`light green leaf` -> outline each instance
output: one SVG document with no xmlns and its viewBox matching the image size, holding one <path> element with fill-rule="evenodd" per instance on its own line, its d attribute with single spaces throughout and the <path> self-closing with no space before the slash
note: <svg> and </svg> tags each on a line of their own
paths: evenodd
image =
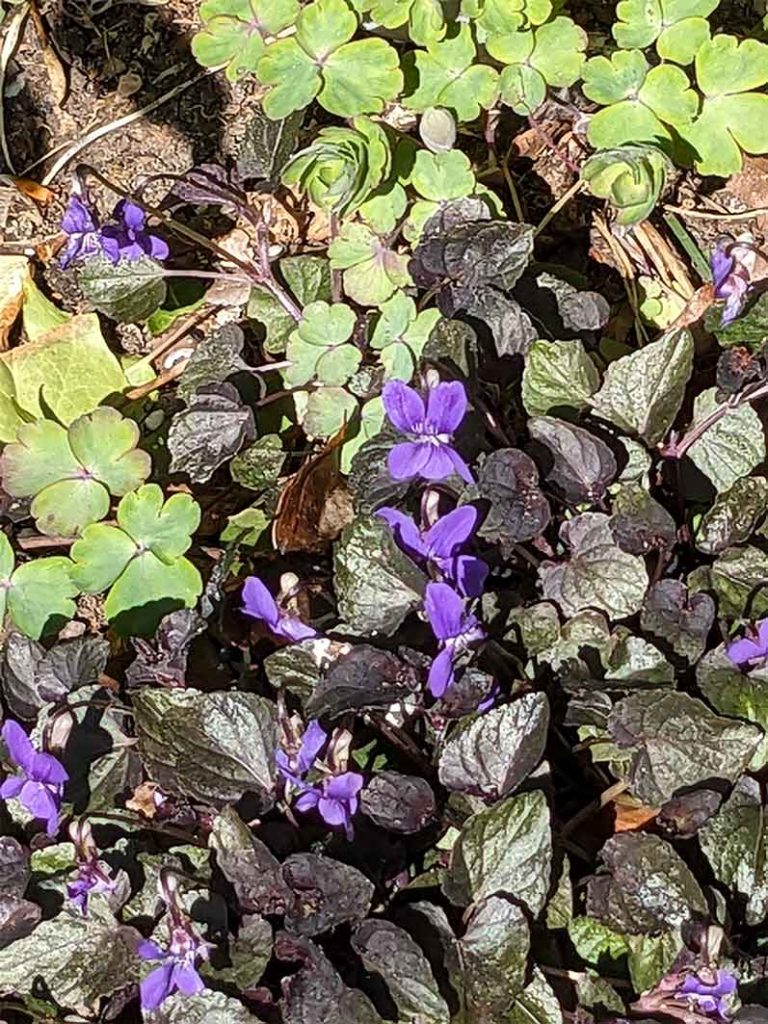
<svg viewBox="0 0 768 1024">
<path fill-rule="evenodd" d="M 340 303 L 331 305 L 323 301 L 316 301 L 306 306 L 303 312 L 303 319 L 289 337 L 285 354 L 292 364 L 283 373 L 284 379 L 289 386 L 297 386 L 308 383 L 315 376 L 330 386 L 344 384 L 358 367 L 362 357 L 360 350 L 351 344 L 347 344 L 353 333 L 356 321 L 355 312 L 349 307 Z"/>
<path fill-rule="evenodd" d="M 707 17 L 718 6 L 719 0 L 621 0 L 616 7 L 617 20 L 613 27 L 613 36 L 622 48 L 638 47 L 645 48 L 671 27 L 690 19 L 698 20 Z"/>
<path fill-rule="evenodd" d="M 24 332 L 28 341 L 36 341 L 47 332 L 69 321 L 73 315 L 60 309 L 44 295 L 34 282 L 32 277 L 26 276 L 23 283 L 23 293 L 24 299 L 22 310 Z"/>
<path fill-rule="evenodd" d="M 17 429 L 26 421 L 18 412 L 18 406 L 33 418 L 41 418 L 45 415 L 43 405 L 65 426 L 84 413 L 91 412 L 108 396 L 121 393 L 128 385 L 119 363 L 104 341 L 96 314 L 82 314 L 73 317 L 35 340 L 0 354 L 0 442 L 15 441 Z"/>
<path fill-rule="evenodd" d="M 715 97 L 746 92 L 760 88 L 768 83 L 768 45 L 755 39 L 740 40 L 734 36 L 722 33 L 715 36 L 700 49 L 696 57 L 695 65 L 697 81 L 702 92 L 709 97 Z"/>
<path fill-rule="evenodd" d="M 523 64 L 514 64 L 502 70 L 499 81 L 499 88 L 502 101 L 522 116 L 533 114 L 546 98 L 546 82 L 543 76 L 535 69 Z"/>
<path fill-rule="evenodd" d="M 491 896 L 476 908 L 468 923 L 467 929 L 459 943 L 467 1008 L 470 1020 L 485 1021 L 507 1021 L 516 997 L 524 987 L 530 936 L 526 915 L 521 908 L 502 896 Z"/>
<path fill-rule="evenodd" d="M 599 389 L 600 381 L 598 370 L 580 340 L 556 341 L 537 340 L 533 342 L 527 353 L 522 383 L 522 395 L 525 408 L 530 416 L 544 415 L 560 407 L 579 409 L 588 408 L 592 395 Z"/>
<path fill-rule="evenodd" d="M 726 412 L 724 416 L 707 429 L 704 433 L 688 450 L 688 455 L 695 464 L 710 480 L 719 493 L 727 491 L 739 480 L 746 476 L 764 460 L 766 453 L 765 440 L 762 422 L 756 411 L 748 402 Z M 722 405 L 717 399 L 717 388 L 713 387 L 702 392 L 695 398 L 693 420 L 690 428 L 695 428 L 715 412 Z"/>
<path fill-rule="evenodd" d="M 706 98 L 700 116 L 690 125 L 679 128 L 681 137 L 694 151 L 694 166 L 700 174 L 727 177 L 740 171 L 743 165 L 742 150 L 752 154 L 760 154 L 768 151 L 768 96 L 763 93 L 748 92 L 746 93 Z"/>
<path fill-rule="evenodd" d="M 307 107 L 321 90 L 323 82 L 312 57 L 302 49 L 296 38 L 278 39 L 269 45 L 258 63 L 257 76 L 262 83 L 270 87 L 262 102 L 264 113 L 273 120 L 281 120 L 293 112 Z"/>
<path fill-rule="evenodd" d="M 240 512 L 228 517 L 226 525 L 219 536 L 223 544 L 235 543 L 247 546 L 255 546 L 269 526 L 271 520 L 265 513 L 263 509 L 254 506 L 245 509 Z"/>
<path fill-rule="evenodd" d="M 639 50 L 621 50 L 614 53 L 611 57 L 597 56 L 587 60 L 583 70 L 583 91 L 588 98 L 601 105 L 610 105 L 638 94 L 649 68 L 648 62 Z"/>
<path fill-rule="evenodd" d="M 303 9 L 296 22 L 296 37 L 299 44 L 309 55 L 320 59 L 333 52 L 353 37 L 358 25 L 358 19 L 345 0 L 315 0 Z"/>
<path fill-rule="evenodd" d="M 669 430 L 681 405 L 686 385 L 692 371 L 693 357 L 693 340 L 689 330 L 683 329 L 669 333 L 660 339 L 609 364 L 602 386 L 592 400 L 593 409 L 598 416 L 613 423 L 621 429 L 639 435 L 650 446 L 656 444 Z"/>
<path fill-rule="evenodd" d="M 151 468 L 150 456 L 136 447 L 140 439 L 140 430 L 133 420 L 124 417 L 114 408 L 102 407 L 76 420 L 68 428 L 68 438 L 72 452 L 78 463 L 85 471 L 105 485 L 111 494 L 121 496 L 139 487 L 149 475 Z"/>
<path fill-rule="evenodd" d="M 533 51 L 529 59 L 530 65 L 540 72 L 550 87 L 566 87 L 571 85 L 580 77 L 584 64 L 584 54 L 587 44 L 587 33 L 571 19 L 562 15 L 537 28 L 534 33 L 535 43 Z"/>
<path fill-rule="evenodd" d="M 198 62 L 207 67 L 226 65 L 226 76 L 231 81 L 235 81 L 247 72 L 255 72 L 259 58 L 264 50 L 264 38 L 274 35 L 295 22 L 299 9 L 298 0 L 206 0 L 200 5 L 199 16 L 204 27 L 192 38 L 191 49 Z"/>
<path fill-rule="evenodd" d="M 18 567 L 12 576 L 10 587 L 6 592 L 7 609 L 16 626 L 26 635 L 38 640 L 43 634 L 54 633 L 61 629 L 75 614 L 75 604 L 73 599 L 78 593 L 70 574 L 72 566 L 69 558 L 54 556 L 34 560 Z"/>
<path fill-rule="evenodd" d="M 411 380 L 426 343 L 441 317 L 439 310 L 430 309 L 417 313 L 416 303 L 401 290 L 380 305 L 381 315 L 377 322 L 370 340 L 371 348 L 380 352 L 387 379 L 401 379 L 407 382 Z"/>
<path fill-rule="evenodd" d="M 530 982 L 526 987 L 515 999 L 510 1015 L 504 1024 L 564 1024 L 563 1012 L 559 1000 L 545 976 L 538 967 L 534 967 Z"/>
<path fill-rule="evenodd" d="M 349 474 L 354 456 L 366 442 L 380 432 L 385 420 L 385 415 L 382 401 L 379 396 L 365 403 L 361 410 L 356 432 L 347 438 L 344 443 L 341 454 L 341 473 Z"/>
<path fill-rule="evenodd" d="M 540 791 L 534 791 L 508 798 L 471 816 L 463 827 L 452 853 L 451 866 L 443 884 L 443 890 L 452 902 L 462 905 L 474 903 L 500 892 L 512 893 L 535 917 L 544 908 L 549 888 L 552 846 L 550 814 L 546 799 Z"/>
<path fill-rule="evenodd" d="M 690 17 L 665 28 L 655 43 L 659 57 L 664 61 L 671 61 L 686 66 L 692 63 L 701 47 L 711 39 L 711 29 L 708 21 L 702 17 Z"/>
<path fill-rule="evenodd" d="M 470 161 L 464 153 L 458 150 L 451 150 L 435 153 L 420 149 L 416 155 L 411 180 L 413 187 L 426 199 L 436 201 L 456 199 L 470 195 L 474 190 L 476 182 Z"/>
<path fill-rule="evenodd" d="M 87 593 L 101 593 L 113 584 L 137 552 L 136 544 L 124 531 L 114 526 L 101 523 L 97 523 L 86 527 L 81 538 L 72 546 L 71 553 L 74 565 L 71 571 L 72 578 L 80 590 Z"/>
<path fill-rule="evenodd" d="M 676 126 L 689 124 L 699 111 L 699 97 L 691 87 L 688 77 L 682 69 L 673 65 L 661 65 L 649 71 L 639 93 L 639 99 L 661 120 L 668 124 Z"/>
<path fill-rule="evenodd" d="M 191 536 L 200 524 L 200 508 L 190 495 L 181 493 L 174 494 L 164 502 L 162 489 L 156 484 L 145 484 L 136 491 L 128 494 L 121 500 L 117 512 L 118 525 L 138 544 L 149 549 L 161 560 L 169 564 L 186 552 L 191 544 Z"/>
<path fill-rule="evenodd" d="M 335 435 L 345 424 L 353 419 L 358 405 L 356 398 L 340 387 L 324 386 L 315 389 L 310 393 L 301 393 L 294 396 L 297 412 L 298 420 L 307 435 L 312 438 L 326 438 Z M 303 396 L 304 400 L 303 404 L 298 400 Z"/>
<path fill-rule="evenodd" d="M 104 604 L 104 610 L 107 617 L 121 635 L 151 636 L 163 616 L 182 607 L 193 607 L 203 588 L 201 577 L 196 567 L 186 558 L 178 558 L 171 562 L 162 561 L 150 551 L 144 551 L 135 555 L 110 589 Z"/>
<path fill-rule="evenodd" d="M 740 671 L 727 656 L 723 644 L 703 657 L 696 669 L 696 684 L 708 702 L 722 715 L 739 718 L 757 725 L 763 730 L 763 736 L 756 748 L 749 765 L 749 771 L 760 772 L 768 763 L 768 678 L 761 666 L 750 672 Z"/>
<path fill-rule="evenodd" d="M 329 255 L 332 269 L 342 269 L 345 292 L 352 300 L 362 305 L 379 305 L 385 301 L 399 288 L 411 284 L 411 278 L 408 269 L 409 256 L 399 254 L 390 248 L 364 224 L 348 221 L 343 224 L 340 233 L 329 246 Z"/>
<path fill-rule="evenodd" d="M 397 51 L 383 39 L 366 39 L 348 43 L 332 54 L 323 65 L 323 76 L 324 86 L 318 97 L 318 102 L 329 111 L 341 117 L 352 117 L 365 113 L 382 113 L 387 102 L 394 99 L 403 89 L 403 79 Z"/>
<path fill-rule="evenodd" d="M 469 25 L 462 25 L 456 36 L 438 43 L 429 44 L 426 50 L 417 50 L 413 56 L 418 76 L 418 85 L 415 91 L 405 98 L 406 105 L 416 110 L 424 110 L 433 106 L 445 107 L 453 112 L 459 121 L 471 121 L 478 117 L 481 109 L 489 107 L 495 98 L 498 77 L 495 70 L 484 65 L 475 64 L 476 50 Z"/>
</svg>

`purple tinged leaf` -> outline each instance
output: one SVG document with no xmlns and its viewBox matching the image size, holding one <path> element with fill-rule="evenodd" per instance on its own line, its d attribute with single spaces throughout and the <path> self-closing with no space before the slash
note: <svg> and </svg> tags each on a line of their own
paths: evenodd
<svg viewBox="0 0 768 1024">
<path fill-rule="evenodd" d="M 360 803 L 362 813 L 377 825 L 392 832 L 411 834 L 421 831 L 436 818 L 436 801 L 432 788 L 426 780 L 419 777 L 402 775 L 393 771 L 381 771 L 375 773 L 371 781 L 361 792 Z"/>
<path fill-rule="evenodd" d="M 375 887 L 358 869 L 325 856 L 312 853 L 298 853 L 289 857 L 282 866 L 282 875 L 294 899 L 286 915 L 285 927 L 293 933 L 310 938 L 324 933 L 345 923 L 355 923 L 364 919 L 369 911 Z"/>
</svg>

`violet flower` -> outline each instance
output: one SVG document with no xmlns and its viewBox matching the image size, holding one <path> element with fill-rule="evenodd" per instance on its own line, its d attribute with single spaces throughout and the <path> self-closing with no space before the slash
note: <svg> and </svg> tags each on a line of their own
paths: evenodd
<svg viewBox="0 0 768 1024">
<path fill-rule="evenodd" d="M 278 770 L 287 782 L 301 789 L 308 788 L 303 778 L 311 769 L 328 738 L 326 731 L 322 728 L 317 720 L 312 720 L 308 724 L 301 738 L 301 744 L 295 755 L 290 756 L 283 750 L 278 750 L 275 755 Z"/>
<path fill-rule="evenodd" d="M 58 829 L 60 808 L 64 785 L 68 780 L 68 774 L 59 760 L 49 753 L 36 751 L 27 735 L 17 722 L 8 719 L 2 729 L 2 737 L 6 745 L 10 760 L 20 769 L 19 774 L 6 778 L 0 787 L 0 799 L 18 798 L 23 807 L 35 818 L 45 822 L 47 834 L 54 837 Z"/>
<path fill-rule="evenodd" d="M 454 662 L 462 653 L 483 640 L 486 635 L 476 616 L 467 610 L 464 601 L 450 586 L 444 583 L 432 582 L 427 584 L 424 603 L 427 618 L 441 648 L 430 669 L 428 677 L 428 687 L 434 698 L 441 698 L 454 681 Z"/>
<path fill-rule="evenodd" d="M 701 1013 L 709 1015 L 716 1015 L 719 1019 L 729 1020 L 731 1014 L 730 997 L 736 992 L 737 986 L 736 978 L 726 970 L 718 970 L 713 973 L 714 981 L 709 984 L 696 975 L 689 975 L 672 997 L 676 1000 L 686 1000 L 692 1008 Z"/>
<path fill-rule="evenodd" d="M 754 255 L 750 247 L 726 239 L 719 241 L 711 256 L 711 265 L 715 299 L 725 301 L 721 321 L 723 327 L 730 325 L 741 313 L 746 302 L 750 286 L 751 269 L 754 262 Z"/>
<path fill-rule="evenodd" d="M 85 198 L 72 194 L 69 199 L 68 204 L 61 223 L 61 227 L 68 237 L 66 248 L 59 258 L 59 266 L 65 270 L 74 260 L 82 260 L 102 252 L 102 239 L 96 217 Z"/>
<path fill-rule="evenodd" d="M 440 382 L 427 389 L 426 402 L 418 392 L 401 381 L 393 380 L 385 385 L 382 394 L 384 408 L 392 424 L 400 431 L 409 436 L 409 440 L 395 445 L 388 454 L 389 474 L 396 480 L 406 480 L 417 477 L 435 481 L 443 480 L 455 472 L 467 482 L 473 482 L 473 477 L 466 463 L 452 446 L 453 434 L 462 422 L 467 409 L 467 398 L 464 385 L 460 382 Z"/>
<path fill-rule="evenodd" d="M 263 621 L 275 635 L 292 642 L 296 642 L 318 636 L 317 632 L 311 627 L 302 622 L 299 618 L 278 605 L 262 581 L 257 577 L 247 577 L 242 590 L 243 603 L 242 611 L 253 618 Z"/>
<path fill-rule="evenodd" d="M 727 657 L 738 667 L 752 667 L 768 659 L 768 617 L 757 623 L 745 636 L 727 645 L 725 652 Z"/>
<path fill-rule="evenodd" d="M 169 254 L 169 248 L 166 242 L 160 237 L 151 233 L 145 226 L 146 214 L 139 206 L 129 200 L 121 200 L 116 206 L 112 217 L 120 222 L 115 225 L 106 225 L 101 231 L 101 241 L 104 253 L 113 264 L 117 264 L 121 259 L 131 262 L 147 256 L 160 261 L 165 260 Z"/>
<path fill-rule="evenodd" d="M 397 543 L 413 560 L 431 562 L 436 566 L 445 579 L 453 583 L 462 595 L 468 597 L 481 596 L 489 568 L 484 561 L 474 556 L 457 554 L 460 546 L 468 541 L 476 527 L 478 512 L 473 506 L 467 505 L 456 509 L 441 518 L 429 529 L 421 531 L 412 519 L 394 508 L 386 507 L 379 509 L 376 514 L 385 520 L 391 527 Z"/>
<path fill-rule="evenodd" d="M 349 771 L 323 779 L 316 785 L 305 790 L 297 800 L 295 806 L 298 811 L 306 812 L 316 808 L 324 822 L 331 826 L 343 826 L 348 840 L 353 838 L 352 818 L 357 811 L 359 802 L 358 795 L 363 785 L 363 777 L 360 773 Z"/>
<path fill-rule="evenodd" d="M 140 982 L 140 1000 L 142 1009 L 148 1011 L 156 1010 L 165 999 L 177 990 L 186 996 L 198 995 L 206 987 L 196 967 L 197 958 L 208 958 L 208 944 L 197 936 L 188 924 L 179 923 L 172 928 L 169 948 L 165 951 L 152 941 L 144 940 L 139 945 L 137 951 L 140 958 L 149 961 L 161 960 L 161 964 Z"/>
</svg>

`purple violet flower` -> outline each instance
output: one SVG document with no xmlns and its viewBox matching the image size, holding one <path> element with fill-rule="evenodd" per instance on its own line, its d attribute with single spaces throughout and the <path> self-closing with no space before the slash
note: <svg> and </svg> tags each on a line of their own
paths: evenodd
<svg viewBox="0 0 768 1024">
<path fill-rule="evenodd" d="M 142 1009 L 148 1011 L 156 1010 L 165 999 L 177 990 L 187 997 L 204 991 L 205 985 L 196 967 L 197 958 L 208 958 L 208 944 L 195 934 L 189 925 L 179 924 L 172 928 L 169 949 L 164 950 L 150 940 L 143 940 L 136 949 L 140 958 L 149 961 L 161 960 L 161 964 L 140 982 L 140 1000 Z"/>
<path fill-rule="evenodd" d="M 484 561 L 474 556 L 457 554 L 459 547 L 468 541 L 476 527 L 478 512 L 473 506 L 467 505 L 456 509 L 441 518 L 429 529 L 421 531 L 412 519 L 396 509 L 388 507 L 379 509 L 376 514 L 385 520 L 391 528 L 398 546 L 414 559 L 433 563 L 447 580 L 455 585 L 459 592 L 466 597 L 476 597 L 481 596 L 489 568 Z"/>
<path fill-rule="evenodd" d="M 465 651 L 485 638 L 485 633 L 476 616 L 467 610 L 464 601 L 451 587 L 444 583 L 432 582 L 427 584 L 424 603 L 427 618 L 441 649 L 431 666 L 428 678 L 428 687 L 434 698 L 441 698 L 454 681 L 454 661 Z"/>
<path fill-rule="evenodd" d="M 754 260 L 752 250 L 747 246 L 725 239 L 719 241 L 711 256 L 711 267 L 713 279 L 714 295 L 717 300 L 725 300 L 721 321 L 721 327 L 727 327 L 740 315 L 746 302 L 750 288 L 751 266 Z"/>
<path fill-rule="evenodd" d="M 67 883 L 67 894 L 69 899 L 79 910 L 83 916 L 87 916 L 89 895 L 97 893 L 110 893 L 115 890 L 117 883 L 106 871 L 98 860 L 98 849 L 94 841 L 90 825 L 86 819 L 71 823 L 69 830 L 76 849 L 78 868 L 76 876 Z"/>
<path fill-rule="evenodd" d="M 352 818 L 357 811 L 359 802 L 358 795 L 363 785 L 363 777 L 360 773 L 349 771 L 323 779 L 316 785 L 305 790 L 297 800 L 295 806 L 297 810 L 305 812 L 316 808 L 324 822 L 331 826 L 343 825 L 348 841 L 353 838 Z"/>
<path fill-rule="evenodd" d="M 58 829 L 60 808 L 64 786 L 69 777 L 62 764 L 52 754 L 36 751 L 27 735 L 17 722 L 8 719 L 2 729 L 2 737 L 6 745 L 10 759 L 20 770 L 18 774 L 6 778 L 0 787 L 0 799 L 18 798 L 21 804 L 34 818 L 45 821 L 47 834 L 54 837 Z"/>
<path fill-rule="evenodd" d="M 275 755 L 278 770 L 287 782 L 301 789 L 308 788 L 303 778 L 313 766 L 321 750 L 328 739 L 328 735 L 317 720 L 312 720 L 308 724 L 301 738 L 301 744 L 295 756 L 290 756 L 283 750 L 278 750 Z"/>
<path fill-rule="evenodd" d="M 318 636 L 317 632 L 298 618 L 279 606 L 266 587 L 260 579 L 252 576 L 247 578 L 244 584 L 242 593 L 243 601 L 243 612 L 253 618 L 263 621 L 275 635 L 292 642 L 296 642 Z"/>
<path fill-rule="evenodd" d="M 120 260 L 135 261 L 146 255 L 161 262 L 169 256 L 169 248 L 166 242 L 160 237 L 151 233 L 145 226 L 146 214 L 139 206 L 128 200 L 121 200 L 114 209 L 112 217 L 120 222 L 114 225 L 106 225 L 101 231 L 101 241 L 104 253 L 113 264 L 117 264 Z"/>
<path fill-rule="evenodd" d="M 727 645 L 725 654 L 737 667 L 752 667 L 768 659 L 768 617 L 757 623 L 747 632 L 745 636 Z"/>
<path fill-rule="evenodd" d="M 59 259 L 59 266 L 65 270 L 74 260 L 82 260 L 102 252 L 102 242 L 101 235 L 95 214 L 84 197 L 72 193 L 61 223 L 61 228 L 68 236 L 67 246 Z"/>
<path fill-rule="evenodd" d="M 396 480 L 406 480 L 417 477 L 435 481 L 443 480 L 455 472 L 469 483 L 473 482 L 473 477 L 466 463 L 452 446 L 453 435 L 465 416 L 467 408 L 466 390 L 462 382 L 440 382 L 427 390 L 426 403 L 418 392 L 401 381 L 393 380 L 385 385 L 382 394 L 383 404 L 388 417 L 397 430 L 408 435 L 410 439 L 394 446 L 387 457 L 390 475 Z"/>
<path fill-rule="evenodd" d="M 737 982 L 735 977 L 726 970 L 717 970 L 713 976 L 715 980 L 711 983 L 704 982 L 697 975 L 689 975 L 675 993 L 673 999 L 688 1001 L 692 1008 L 701 1013 L 709 1015 L 716 1015 L 720 1018 L 726 1020 L 730 1019 L 731 1010 L 729 997 L 737 990 Z"/>
</svg>

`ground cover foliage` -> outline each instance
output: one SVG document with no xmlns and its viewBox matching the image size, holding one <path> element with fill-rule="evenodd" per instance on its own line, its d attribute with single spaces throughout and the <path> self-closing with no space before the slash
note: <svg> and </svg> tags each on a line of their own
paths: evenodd
<svg viewBox="0 0 768 1024">
<path fill-rule="evenodd" d="M 5 625 L 0 662 L 0 1009 L 10 1019 L 212 1024 L 604 1024 L 767 1020 L 768 565 L 765 412 L 768 315 L 755 235 L 719 238 L 703 253 L 684 235 L 701 287 L 682 296 L 646 272 L 640 292 L 543 257 L 545 222 L 528 223 L 499 141 L 532 126 L 547 103 L 568 114 L 583 149 L 560 206 L 579 193 L 614 245 L 635 245 L 676 172 L 728 176 L 768 148 L 768 47 L 757 24 L 730 31 L 715 0 L 621 0 L 608 37 L 580 7 L 540 0 L 204 0 L 190 46 L 202 65 L 257 84 L 261 105 L 232 160 L 165 176 L 161 196 L 79 164 L 64 202 L 56 272 L 80 291 L 75 305 L 23 268 L 13 315 L 4 296 L 0 364 L 0 599 Z M 128 327 L 151 341 L 142 356 L 118 349 Z M 278 239 L 280 210 L 302 228 L 293 240 Z"/>
</svg>

